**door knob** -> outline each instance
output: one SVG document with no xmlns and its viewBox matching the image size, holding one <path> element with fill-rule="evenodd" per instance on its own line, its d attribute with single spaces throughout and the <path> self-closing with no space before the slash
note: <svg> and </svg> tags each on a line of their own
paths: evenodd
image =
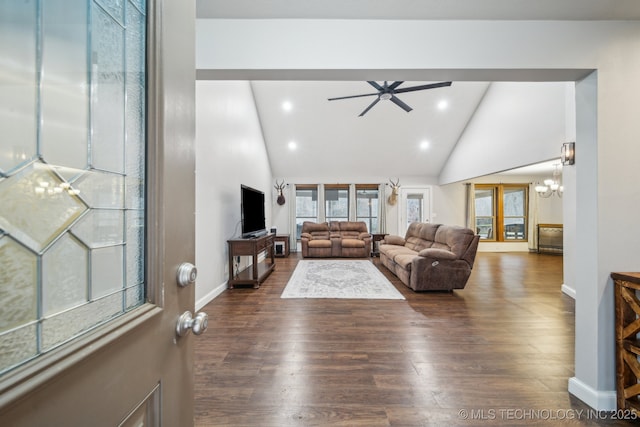
<svg viewBox="0 0 640 427">
<path fill-rule="evenodd" d="M 177 322 L 176 331 L 177 335 L 181 337 L 184 336 L 191 330 L 193 331 L 194 335 L 199 335 L 203 333 L 207 328 L 208 324 L 208 315 L 203 312 L 198 313 L 194 319 L 190 311 L 185 311 L 180 317 Z"/>
<path fill-rule="evenodd" d="M 187 262 L 183 262 L 185 263 L 180 264 L 177 270 L 177 282 L 180 287 L 185 287 L 194 283 L 197 277 L 197 268 L 192 264 Z"/>
</svg>

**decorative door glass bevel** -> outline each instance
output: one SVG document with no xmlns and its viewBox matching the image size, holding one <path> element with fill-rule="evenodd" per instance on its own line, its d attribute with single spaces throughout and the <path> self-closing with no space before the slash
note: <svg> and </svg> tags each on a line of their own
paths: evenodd
<svg viewBox="0 0 640 427">
<path fill-rule="evenodd" d="M 108 14 L 114 19 L 121 24 L 125 23 L 124 22 L 124 6 L 126 2 L 123 0 L 96 0 L 96 3 L 103 7 Z"/>
<path fill-rule="evenodd" d="M 117 22 L 100 7 L 94 4 L 92 8 L 92 54 L 91 87 L 92 129 L 91 162 L 92 167 L 102 170 L 120 173 L 124 173 L 125 112 L 124 108 L 113 108 L 113 106 L 124 106 L 125 100 L 125 56 L 124 51 L 125 31 L 121 23 Z"/>
<path fill-rule="evenodd" d="M 91 293 L 90 297 L 92 300 L 106 295 L 124 288 L 124 255 L 123 246 L 114 246 L 95 249 L 91 250 Z"/>
<path fill-rule="evenodd" d="M 140 284 L 130 287 L 126 289 L 125 294 L 126 310 L 133 308 L 143 303 L 145 296 L 144 291 L 145 291 L 144 287 L 144 283 L 140 283 Z"/>
<path fill-rule="evenodd" d="M 0 375 L 103 324 L 145 302 L 145 266 L 146 92 L 146 2 L 142 0 L 0 0 L 0 130 L 0 296 Z"/>
<path fill-rule="evenodd" d="M 3 304 L 0 308 L 0 334 L 6 331 L 37 320 L 37 256 L 26 248 L 7 235 L 0 237 L 0 258 L 2 262 L 0 270 L 0 300 Z M 0 370 L 3 356 L 4 355 L 0 354 Z M 0 335 L 0 342 L 4 340 L 4 335 Z"/>
<path fill-rule="evenodd" d="M 126 207 L 130 209 L 135 209 L 142 210 L 144 207 L 144 178 L 141 178 L 134 175 L 128 175 L 125 177 L 126 187 Z"/>
<path fill-rule="evenodd" d="M 94 248 L 119 244 L 124 244 L 124 238 L 125 229 L 124 220 L 124 210 L 92 209 L 72 227 L 72 231 L 80 240 L 90 248 Z"/>
<path fill-rule="evenodd" d="M 37 325 L 34 323 L 30 323 L 24 326 L 4 332 L 0 332 L 0 371 L 12 366 L 17 365 L 27 360 L 34 358 L 38 353 Z"/>
<path fill-rule="evenodd" d="M 0 227 L 33 251 L 39 253 L 88 209 L 76 195 L 71 194 L 67 183 L 61 180 L 52 170 L 50 166 L 39 162 L 34 162 L 18 172 L 0 182 Z"/>
<path fill-rule="evenodd" d="M 7 173 L 36 157 L 37 118 L 34 114 L 37 104 L 37 90 L 38 86 L 36 65 L 37 59 L 35 47 L 37 33 L 32 30 L 36 27 L 37 13 L 37 0 L 18 1 L 0 1 L 0 67 L 1 82 L 0 89 L 0 127 L 2 131 L 0 137 L 0 172 Z"/>
<path fill-rule="evenodd" d="M 87 302 L 88 298 L 88 291 L 87 287 L 89 270 L 88 266 L 89 254 L 88 248 L 67 232 L 44 254 L 42 264 L 42 293 L 43 315 L 49 316 Z"/>
<path fill-rule="evenodd" d="M 127 268 L 126 273 L 126 284 L 128 287 L 138 285 L 144 281 L 144 211 L 131 210 L 126 212 L 126 264 Z"/>
<path fill-rule="evenodd" d="M 136 6 L 127 2 L 126 16 L 127 22 L 126 47 L 127 74 L 126 83 L 127 115 L 126 126 L 125 163 L 126 181 L 126 207 L 140 209 L 144 208 L 144 191 L 143 180 L 145 172 L 145 146 L 141 144 L 130 144 L 129 141 L 138 141 L 144 139 L 145 111 L 146 107 L 145 98 L 145 63 L 144 59 L 145 41 L 144 35 L 146 23 L 141 11 L 144 2 L 137 1 Z"/>
<path fill-rule="evenodd" d="M 141 13 L 146 14 L 146 4 L 145 0 L 132 0 L 131 3 L 136 6 L 136 7 Z"/>
<path fill-rule="evenodd" d="M 74 308 L 43 319 L 42 324 L 42 350 L 46 351 L 73 338 L 86 331 L 115 317 L 123 312 L 123 298 L 122 291 L 118 291 L 90 303 L 78 306 Z"/>
<path fill-rule="evenodd" d="M 42 64 L 40 105 L 42 118 L 40 135 L 41 155 L 49 164 L 83 170 L 88 167 L 88 150 L 87 137 L 89 130 L 89 100 L 88 59 L 88 39 L 86 35 L 86 24 L 89 11 L 85 4 L 85 0 L 65 0 L 65 7 L 60 7 L 59 1 L 46 1 L 42 1 Z"/>
<path fill-rule="evenodd" d="M 75 181 L 86 173 L 86 169 L 71 168 L 63 166 L 55 165 L 51 165 L 52 168 L 56 173 L 59 176 L 72 187 L 74 186 Z M 74 188 L 72 189 L 78 190 Z"/>
<path fill-rule="evenodd" d="M 88 171 L 75 181 L 73 185 L 79 191 L 79 195 L 84 199 L 91 208 L 124 208 L 124 177 L 119 174 L 110 173 L 92 170 Z"/>
</svg>

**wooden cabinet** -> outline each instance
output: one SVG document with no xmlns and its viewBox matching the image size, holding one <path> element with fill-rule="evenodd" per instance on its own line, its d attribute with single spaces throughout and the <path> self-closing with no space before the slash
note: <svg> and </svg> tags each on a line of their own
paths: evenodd
<svg viewBox="0 0 640 427">
<path fill-rule="evenodd" d="M 548 253 L 563 254 L 563 224 L 537 224 L 538 248 L 538 253 Z"/>
<path fill-rule="evenodd" d="M 371 248 L 371 256 L 374 257 L 378 257 L 380 256 L 379 249 L 379 242 L 383 240 L 389 234 L 385 233 L 371 233 L 372 237 Z"/>
<path fill-rule="evenodd" d="M 290 235 L 285 233 L 284 235 L 276 235 L 274 239 L 274 248 L 276 257 L 288 257 L 290 253 L 289 245 Z"/>
<path fill-rule="evenodd" d="M 228 240 L 229 263 L 229 275 L 228 288 L 233 289 L 235 285 L 251 285 L 255 288 L 259 288 L 261 284 L 272 271 L 275 267 L 274 248 L 274 234 L 268 234 L 260 237 L 241 239 L 232 239 Z M 252 256 L 252 265 L 238 272 L 234 271 L 234 259 L 241 256 Z M 262 254 L 264 254 L 264 259 L 260 259 Z"/>
<path fill-rule="evenodd" d="M 614 281 L 615 303 L 615 332 L 616 354 L 616 379 L 617 409 L 622 410 L 632 410 L 636 415 L 640 415 L 640 387 L 639 383 L 640 375 L 640 342 L 637 337 L 640 319 L 640 301 L 637 296 L 640 289 L 640 273 L 612 273 L 611 276 Z"/>
</svg>

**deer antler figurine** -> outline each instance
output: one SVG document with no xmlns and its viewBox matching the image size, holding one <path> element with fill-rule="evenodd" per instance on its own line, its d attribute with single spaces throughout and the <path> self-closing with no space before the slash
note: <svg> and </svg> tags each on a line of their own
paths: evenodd
<svg viewBox="0 0 640 427">
<path fill-rule="evenodd" d="M 285 182 L 283 179 L 283 181 L 280 185 L 277 180 L 275 185 L 274 188 L 278 191 L 278 195 L 277 200 L 278 205 L 284 205 L 286 200 L 283 194 L 283 190 L 285 186 Z"/>
<path fill-rule="evenodd" d="M 392 206 L 396 204 L 399 190 L 400 186 L 399 181 L 399 177 L 395 183 L 390 179 L 390 185 L 392 190 L 391 194 L 388 198 L 388 204 Z"/>
</svg>

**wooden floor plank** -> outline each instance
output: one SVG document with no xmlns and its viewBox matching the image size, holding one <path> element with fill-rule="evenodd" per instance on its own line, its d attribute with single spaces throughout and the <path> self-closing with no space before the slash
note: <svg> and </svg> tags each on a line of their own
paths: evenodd
<svg viewBox="0 0 640 427">
<path fill-rule="evenodd" d="M 562 257 L 522 253 L 478 253 L 474 270 L 466 289 L 453 292 L 416 293 L 405 286 L 374 258 L 373 262 L 407 300 L 280 299 L 280 295 L 300 258 L 298 254 L 276 259 L 276 268 L 259 289 L 241 288 L 226 291 L 202 309 L 209 314 L 209 330 L 195 340 L 195 426 L 361 426 L 518 425 L 632 425 L 586 415 L 589 408 L 567 392 L 568 379 L 573 375 L 574 301 L 559 290 L 562 282 Z"/>
</svg>

